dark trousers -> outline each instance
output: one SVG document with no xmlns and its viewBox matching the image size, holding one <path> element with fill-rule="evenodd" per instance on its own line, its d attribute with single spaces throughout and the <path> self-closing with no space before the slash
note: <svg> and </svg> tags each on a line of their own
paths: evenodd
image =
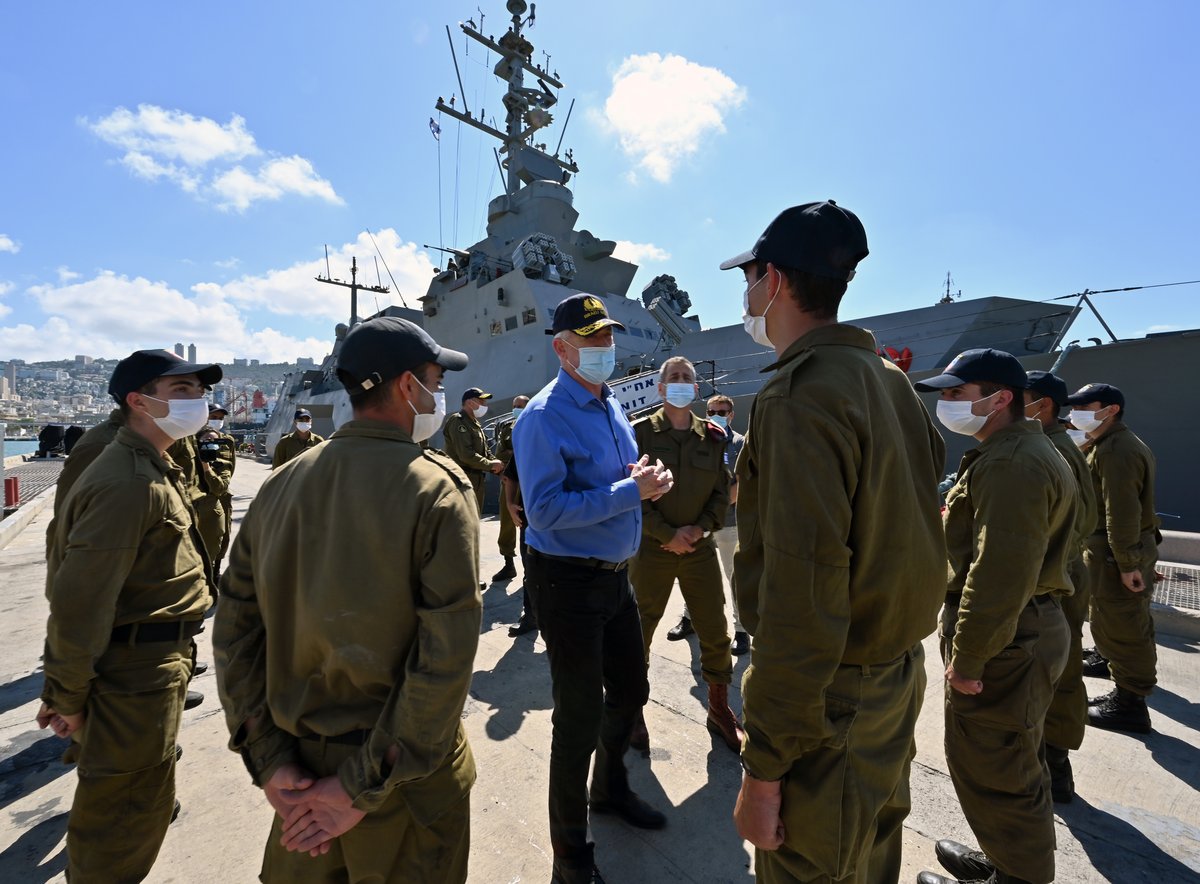
<svg viewBox="0 0 1200 884">
<path fill-rule="evenodd" d="M 530 574 L 530 558 L 526 544 L 526 529 L 523 525 L 519 530 L 519 542 L 518 547 L 522 565 L 522 613 L 520 618 L 521 622 L 531 621 L 537 623 L 536 605 L 533 599 L 532 591 L 532 578 Z"/>
<path fill-rule="evenodd" d="M 549 822 L 554 858 L 569 867 L 590 867 L 594 846 L 588 836 L 588 773 L 592 752 L 598 753 L 591 788 L 595 798 L 617 798 L 629 789 L 623 758 L 633 722 L 647 700 L 649 689 L 639 613 L 627 571 L 602 570 L 548 559 L 531 549 L 527 558 L 538 622 L 548 650 L 554 703 L 549 785 Z"/>
</svg>

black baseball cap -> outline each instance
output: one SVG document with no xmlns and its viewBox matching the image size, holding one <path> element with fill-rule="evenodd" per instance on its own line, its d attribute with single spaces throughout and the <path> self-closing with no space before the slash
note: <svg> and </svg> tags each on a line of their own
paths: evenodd
<svg viewBox="0 0 1200 884">
<path fill-rule="evenodd" d="M 1090 383 L 1066 398 L 1066 403 L 1072 405 L 1085 405 L 1094 402 L 1099 402 L 1102 406 L 1119 405 L 1124 410 L 1125 404 L 1125 397 L 1119 388 L 1108 384 L 1098 383 Z"/>
<path fill-rule="evenodd" d="M 1061 378 L 1049 372 L 1043 371 L 1029 371 L 1027 375 L 1027 389 L 1031 390 L 1051 399 L 1057 406 L 1062 407 L 1067 403 L 1068 391 L 1066 384 Z"/>
<path fill-rule="evenodd" d="M 720 270 L 739 268 L 757 260 L 804 271 L 820 276 L 848 281 L 854 277 L 857 264 L 869 254 L 865 229 L 854 213 L 837 205 L 833 200 L 800 205 L 786 209 L 771 222 L 751 249 L 721 263 Z"/>
<path fill-rule="evenodd" d="M 310 411 L 306 409 L 302 408 L 297 408 L 294 413 L 293 420 L 299 420 L 302 418 L 311 418 L 312 416 Z"/>
<path fill-rule="evenodd" d="M 493 394 L 485 392 L 480 387 L 472 387 L 463 392 L 462 399 L 462 403 L 472 399 L 488 400 L 492 398 Z"/>
<path fill-rule="evenodd" d="M 580 336 L 587 337 L 607 327 L 626 328 L 623 324 L 610 318 L 603 302 L 599 297 L 588 294 L 577 294 L 562 300 L 555 308 L 552 327 L 546 334 L 556 334 L 563 331 L 570 331 Z"/>
<path fill-rule="evenodd" d="M 218 403 L 212 403 L 209 407 L 209 412 L 210 416 L 218 413 L 228 415 L 228 411 L 226 407 Z"/>
<path fill-rule="evenodd" d="M 421 327 L 410 321 L 395 316 L 379 316 L 357 324 L 344 338 L 337 360 L 337 374 L 349 393 L 363 392 L 427 363 L 432 362 L 448 370 L 463 370 L 468 364 L 467 354 L 442 347 Z"/>
<path fill-rule="evenodd" d="M 137 391 L 159 377 L 196 374 L 201 384 L 209 388 L 220 381 L 223 375 L 221 367 L 215 364 L 206 365 L 190 363 L 170 351 L 160 349 L 136 351 L 118 363 L 111 376 L 108 391 L 118 404 L 123 404 L 128 393 Z"/>
<path fill-rule="evenodd" d="M 924 392 L 959 386 L 968 383 L 989 382 L 1019 389 L 1026 389 L 1028 384 L 1027 374 L 1016 357 L 1006 352 L 989 348 L 979 348 L 965 351 L 956 356 L 940 375 L 929 378 L 914 385 L 917 390 Z"/>
</svg>

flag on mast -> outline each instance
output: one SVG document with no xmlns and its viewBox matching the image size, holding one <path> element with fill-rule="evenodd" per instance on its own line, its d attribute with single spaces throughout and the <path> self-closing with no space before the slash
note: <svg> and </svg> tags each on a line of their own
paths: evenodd
<svg viewBox="0 0 1200 884">
<path fill-rule="evenodd" d="M 429 120 L 429 127 L 431 132 L 436 140 L 440 141 L 440 135 L 441 129 L 439 124 L 431 117 Z"/>
</svg>

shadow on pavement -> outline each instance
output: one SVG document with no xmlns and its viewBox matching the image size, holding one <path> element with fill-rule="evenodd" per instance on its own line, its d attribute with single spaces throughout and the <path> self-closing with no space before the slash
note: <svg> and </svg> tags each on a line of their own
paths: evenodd
<svg viewBox="0 0 1200 884">
<path fill-rule="evenodd" d="M 1160 686 L 1147 698 L 1147 705 L 1153 712 L 1161 714 L 1190 729 L 1200 731 L 1200 705 Z"/>
<path fill-rule="evenodd" d="M 67 860 L 65 845 L 55 856 L 47 858 L 55 846 L 62 840 L 67 828 L 68 813 L 61 813 L 40 822 L 25 832 L 0 854 L 0 880 L 25 884 L 44 884 L 65 871 Z"/>
<path fill-rule="evenodd" d="M 40 695 L 43 679 L 43 673 L 37 671 L 23 676 L 0 687 L 0 714 L 4 713 L 23 705 L 35 699 Z"/>
<path fill-rule="evenodd" d="M 527 715 L 531 712 L 553 708 L 549 667 L 544 654 L 538 654 L 533 640 L 538 633 L 530 633 L 515 639 L 491 670 L 479 670 L 474 673 L 470 690 L 470 697 L 493 710 L 484 727 L 489 739 L 500 741 L 510 738 L 519 731 Z"/>
<path fill-rule="evenodd" d="M 61 763 L 60 759 L 69 745 L 69 741 L 52 735 L 42 736 L 45 732 L 34 729 L 21 734 L 6 748 L 4 757 L 0 764 L 0 809 L 7 807 L 20 798 L 37 790 L 71 770 L 70 766 Z"/>
<path fill-rule="evenodd" d="M 1144 833 L 1126 820 L 1093 806 L 1077 794 L 1071 804 L 1055 806 L 1055 811 L 1079 841 L 1094 868 L 1108 880 L 1116 882 L 1151 881 L 1160 883 L 1197 881 L 1197 870 L 1182 863 L 1159 846 L 1152 836 L 1157 833 Z"/>
</svg>

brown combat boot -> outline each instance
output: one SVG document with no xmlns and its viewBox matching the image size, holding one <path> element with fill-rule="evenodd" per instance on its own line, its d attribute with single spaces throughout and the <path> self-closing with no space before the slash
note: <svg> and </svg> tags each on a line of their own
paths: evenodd
<svg viewBox="0 0 1200 884">
<path fill-rule="evenodd" d="M 728 705 L 728 684 L 709 684 L 708 712 L 706 726 L 709 731 L 719 736 L 729 748 L 735 752 L 740 752 L 744 733 L 736 717 Z"/>
</svg>

